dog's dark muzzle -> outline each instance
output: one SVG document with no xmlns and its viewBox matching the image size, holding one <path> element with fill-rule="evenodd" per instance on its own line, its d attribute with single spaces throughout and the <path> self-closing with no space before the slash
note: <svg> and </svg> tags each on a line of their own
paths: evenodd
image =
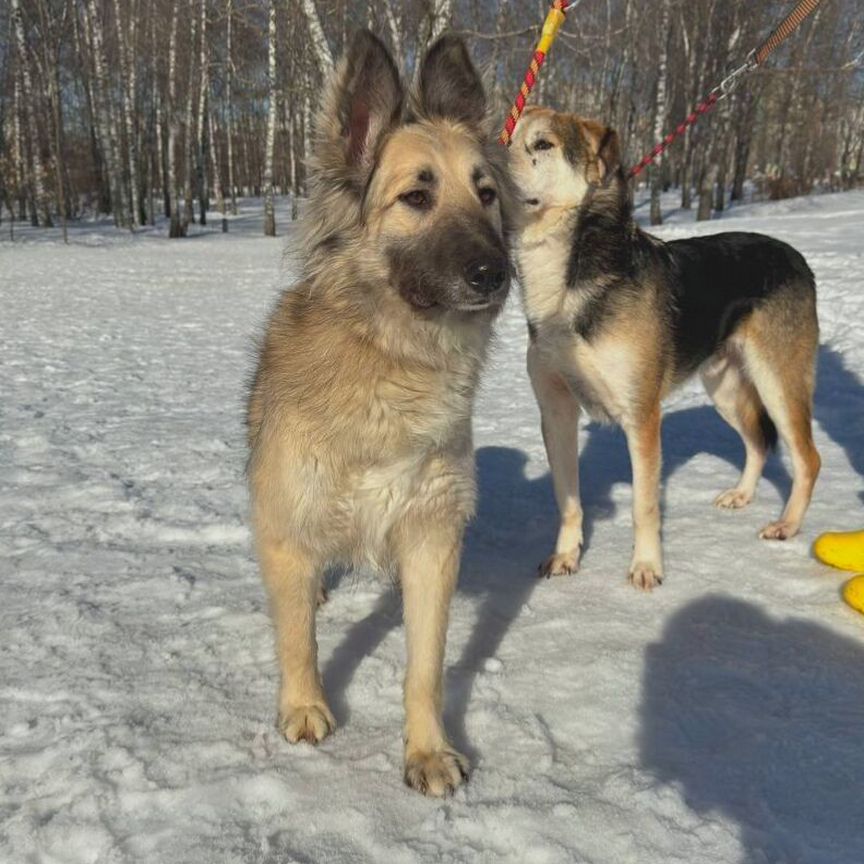
<svg viewBox="0 0 864 864">
<path fill-rule="evenodd" d="M 448 308 L 466 311 L 498 308 L 503 302 L 509 286 L 510 269 L 504 240 L 487 220 L 464 219 L 445 222 L 428 233 L 409 242 L 399 242 L 388 249 L 393 282 L 405 300 L 418 309 Z"/>
</svg>

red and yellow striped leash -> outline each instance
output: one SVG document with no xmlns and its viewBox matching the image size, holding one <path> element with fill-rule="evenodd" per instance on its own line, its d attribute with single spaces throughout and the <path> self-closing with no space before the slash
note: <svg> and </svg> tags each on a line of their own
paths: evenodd
<svg viewBox="0 0 864 864">
<path fill-rule="evenodd" d="M 540 38 L 516 98 L 506 119 L 504 127 L 499 136 L 500 143 L 506 146 L 510 145 L 514 129 L 526 105 L 530 92 L 534 87 L 538 78 L 540 70 L 557 35 L 565 19 L 565 14 L 568 7 L 574 5 L 573 0 L 555 0 L 544 22 Z"/>
</svg>

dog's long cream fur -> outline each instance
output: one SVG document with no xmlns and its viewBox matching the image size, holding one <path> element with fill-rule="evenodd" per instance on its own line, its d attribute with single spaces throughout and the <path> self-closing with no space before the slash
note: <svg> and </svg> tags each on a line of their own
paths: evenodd
<svg viewBox="0 0 864 864">
<path fill-rule="evenodd" d="M 318 669 L 314 618 L 322 573 L 328 565 L 368 564 L 397 575 L 403 591 L 408 656 L 405 683 L 405 780 L 410 786 L 432 795 L 448 794 L 467 776 L 467 760 L 450 745 L 442 723 L 442 670 L 449 603 L 456 583 L 464 525 L 474 511 L 475 491 L 471 422 L 474 395 L 495 316 L 506 296 L 506 253 L 501 201 L 507 190 L 481 126 L 484 104 L 482 89 L 462 43 L 448 36 L 433 47 L 422 66 L 417 104 L 407 110 L 398 76 L 384 47 L 370 34 L 360 34 L 337 70 L 319 116 L 314 185 L 306 227 L 304 281 L 284 293 L 268 325 L 249 402 L 249 477 L 258 557 L 271 602 L 280 668 L 279 727 L 289 741 L 318 742 L 335 728 Z M 446 261 L 435 251 L 440 247 L 450 251 Z"/>
</svg>

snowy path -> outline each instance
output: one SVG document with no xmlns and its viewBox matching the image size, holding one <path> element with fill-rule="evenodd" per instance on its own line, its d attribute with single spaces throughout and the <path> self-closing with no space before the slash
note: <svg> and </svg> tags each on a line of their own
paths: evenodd
<svg viewBox="0 0 864 864">
<path fill-rule="evenodd" d="M 449 728 L 475 764 L 471 783 L 443 804 L 410 793 L 401 786 L 402 627 L 397 595 L 370 575 L 344 576 L 319 619 L 322 670 L 340 729 L 318 749 L 287 746 L 272 729 L 276 679 L 268 618 L 247 532 L 242 405 L 252 341 L 280 284 L 281 243 L 255 236 L 256 223 L 174 244 L 153 236 L 76 228 L 70 250 L 29 232 L 13 246 L 0 240 L 0 859 L 17 862 L 570 862 L 654 864 L 860 864 L 864 858 L 864 621 L 839 602 L 840 575 L 818 565 L 807 551 L 817 532 L 864 524 L 864 192 L 740 208 L 720 222 L 697 226 L 673 221 L 661 231 L 666 238 L 726 228 L 767 231 L 800 247 L 818 276 L 823 336 L 815 433 L 826 464 L 803 535 L 780 547 L 758 542 L 755 530 L 778 512 L 791 480 L 782 460 L 771 461 L 757 501 L 744 513 L 716 512 L 709 503 L 738 476 L 740 444 L 693 385 L 669 403 L 664 429 L 666 585 L 647 597 L 625 582 L 630 546 L 629 469 L 622 435 L 593 425 L 583 432 L 583 481 L 589 544 L 579 576 L 539 583 L 532 574 L 555 537 L 555 511 L 535 409 L 522 366 L 526 335 L 516 302 L 507 307 L 475 422 L 482 501 L 469 538 L 449 635 L 447 689 Z"/>
</svg>

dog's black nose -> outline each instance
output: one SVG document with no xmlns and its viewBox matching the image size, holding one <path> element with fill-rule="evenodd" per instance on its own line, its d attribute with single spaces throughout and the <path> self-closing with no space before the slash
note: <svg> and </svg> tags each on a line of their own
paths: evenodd
<svg viewBox="0 0 864 864">
<path fill-rule="evenodd" d="M 470 264 L 466 271 L 466 280 L 471 287 L 482 293 L 491 293 L 500 288 L 506 279 L 507 275 L 507 268 L 505 262 L 488 260 Z"/>
</svg>

